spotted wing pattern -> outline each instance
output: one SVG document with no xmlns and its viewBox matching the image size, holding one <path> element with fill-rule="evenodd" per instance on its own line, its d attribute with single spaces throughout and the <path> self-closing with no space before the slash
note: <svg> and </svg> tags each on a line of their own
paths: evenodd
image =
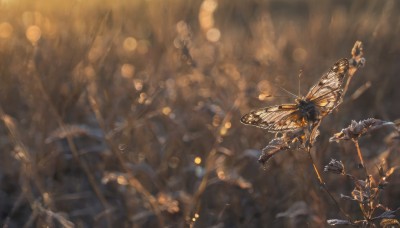
<svg viewBox="0 0 400 228">
<path fill-rule="evenodd" d="M 285 104 L 283 105 L 278 105 L 255 110 L 245 115 L 241 118 L 241 122 L 245 124 L 251 125 L 265 129 L 271 132 L 279 132 L 290 131 L 301 128 L 307 125 L 306 121 L 302 117 L 301 119 L 300 111 L 297 104 Z"/>
<path fill-rule="evenodd" d="M 307 117 L 307 110 L 301 110 L 301 106 L 298 104 L 286 104 L 282 105 L 278 105 L 264 108 L 253 111 L 245 115 L 241 119 L 242 123 L 266 129 L 271 132 L 279 132 L 292 131 L 307 126 L 308 122 Z M 305 98 L 299 99 L 316 106 L 315 107 L 317 110 L 319 119 L 328 114 L 339 105 L 342 100 L 343 93 L 342 88 L 344 78 L 347 74 L 349 69 L 349 63 L 347 59 L 339 59 L 330 69 L 327 73 L 323 75 L 319 81 L 309 91 Z"/>
<path fill-rule="evenodd" d="M 349 61 L 343 58 L 337 61 L 330 69 L 327 73 L 322 76 L 318 83 L 313 86 L 309 91 L 305 98 L 306 100 L 311 101 L 316 105 L 320 115 L 322 117 L 328 114 L 340 104 L 342 100 L 343 92 L 342 87 L 344 79 L 348 72 L 349 68 Z"/>
</svg>

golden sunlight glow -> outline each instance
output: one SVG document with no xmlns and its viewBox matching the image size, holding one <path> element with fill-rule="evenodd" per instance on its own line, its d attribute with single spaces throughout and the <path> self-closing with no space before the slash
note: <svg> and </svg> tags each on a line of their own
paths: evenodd
<svg viewBox="0 0 400 228">
<path fill-rule="evenodd" d="M 171 112 L 171 108 L 167 106 L 162 109 L 162 113 L 165 115 L 169 115 Z"/>
<path fill-rule="evenodd" d="M 216 9 L 218 5 L 216 1 L 214 0 L 204 0 L 202 4 L 200 9 L 199 16 L 199 22 L 202 29 L 206 31 L 210 29 L 214 26 L 214 19 L 213 14 Z"/>
<path fill-rule="evenodd" d="M 216 42 L 220 39 L 221 35 L 220 31 L 219 30 L 215 28 L 212 28 L 208 30 L 206 34 L 207 40 L 211 41 L 212 42 Z"/>
<path fill-rule="evenodd" d="M 221 180 L 225 180 L 226 178 L 225 172 L 224 172 L 221 170 L 220 169 L 217 173 L 218 178 Z"/>
<path fill-rule="evenodd" d="M 34 44 L 38 43 L 37 42 L 41 37 L 41 30 L 38 26 L 34 25 L 31 26 L 30 25 L 26 31 L 26 36 L 28 40 Z"/>
<path fill-rule="evenodd" d="M 199 15 L 199 19 L 200 25 L 203 30 L 207 30 L 213 27 L 214 23 L 214 20 L 213 15 L 208 12 L 200 11 Z"/>
<path fill-rule="evenodd" d="M 214 0 L 207 0 L 203 1 L 203 2 L 201 6 L 201 10 L 203 10 L 207 12 L 210 12 L 211 13 L 215 11 L 218 5 L 216 1 Z"/>
<path fill-rule="evenodd" d="M 258 99 L 261 101 L 263 101 L 268 100 L 266 99 L 272 97 L 268 94 L 264 93 L 260 93 L 258 97 Z"/>
<path fill-rule="evenodd" d="M 225 135 L 227 134 L 228 130 L 227 128 L 223 127 L 220 129 L 220 135 L 224 136 Z"/>
<path fill-rule="evenodd" d="M 13 28 L 10 23 L 6 22 L 4 22 L 0 24 L 0 37 L 3 38 L 9 38 L 11 35 L 13 31 Z"/>
<path fill-rule="evenodd" d="M 133 65 L 129 64 L 123 64 L 121 68 L 121 75 L 125 78 L 132 78 L 134 74 L 135 68 Z"/>
<path fill-rule="evenodd" d="M 195 213 L 193 218 L 192 219 L 193 223 L 194 222 L 199 218 L 199 214 L 197 213 Z"/>
<path fill-rule="evenodd" d="M 146 93 L 140 93 L 140 95 L 138 101 L 141 105 L 142 104 L 146 101 L 147 97 L 148 97 Z"/>
<path fill-rule="evenodd" d="M 220 116 L 216 115 L 214 115 L 213 119 L 212 124 L 214 127 L 218 127 L 220 125 L 221 121 L 221 120 Z"/>
<path fill-rule="evenodd" d="M 176 25 L 176 30 L 178 34 L 188 35 L 187 33 L 189 32 L 189 28 L 186 22 L 184 21 L 179 21 Z"/>
<path fill-rule="evenodd" d="M 195 157 L 194 162 L 196 165 L 200 165 L 202 161 L 203 160 L 199 157 Z"/>
<path fill-rule="evenodd" d="M 121 185 L 127 185 L 128 183 L 127 179 L 123 176 L 121 175 L 120 174 L 117 178 L 117 183 Z"/>
<path fill-rule="evenodd" d="M 143 88 L 143 80 L 139 79 L 134 79 L 133 82 L 133 84 L 135 88 L 137 91 L 141 91 Z"/>
<path fill-rule="evenodd" d="M 138 44 L 135 38 L 131 37 L 127 37 L 123 42 L 123 48 L 127 51 L 134 51 L 137 47 Z"/>
</svg>

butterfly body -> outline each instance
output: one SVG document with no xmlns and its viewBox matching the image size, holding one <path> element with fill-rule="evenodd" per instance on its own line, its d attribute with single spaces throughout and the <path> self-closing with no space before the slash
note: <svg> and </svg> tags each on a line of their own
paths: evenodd
<svg viewBox="0 0 400 228">
<path fill-rule="evenodd" d="M 309 91 L 305 97 L 300 97 L 296 99 L 294 104 L 285 104 L 272 106 L 252 111 L 241 118 L 242 123 L 266 129 L 271 132 L 282 132 L 298 130 L 318 121 L 330 113 L 341 103 L 343 94 L 342 86 L 344 78 L 347 74 L 349 69 L 349 61 L 346 59 L 340 59 L 333 65 L 327 73 L 323 75 L 317 83 Z"/>
<path fill-rule="evenodd" d="M 307 122 L 314 122 L 318 120 L 319 112 L 317 108 L 316 107 L 315 103 L 309 100 L 305 99 L 296 99 L 296 104 L 297 102 L 298 108 L 299 116 Z"/>
</svg>

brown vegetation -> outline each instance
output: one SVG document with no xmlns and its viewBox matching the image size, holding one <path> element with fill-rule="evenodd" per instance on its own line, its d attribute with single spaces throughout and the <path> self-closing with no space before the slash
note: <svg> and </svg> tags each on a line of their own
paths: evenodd
<svg viewBox="0 0 400 228">
<path fill-rule="evenodd" d="M 366 218 L 373 224 L 384 226 L 396 222 L 382 219 L 399 219 L 400 194 L 399 171 L 399 134 L 391 127 L 383 127 L 371 132 L 368 127 L 395 121 L 399 117 L 400 53 L 400 3 L 396 1 L 274 1 L 207 0 L 202 1 L 168 0 L 114 2 L 110 1 L 10 1 L 1 1 L 0 13 L 0 224 L 6 227 L 260 227 L 324 227 L 330 224 L 347 224 L 346 213 L 352 220 L 352 224 Z M 257 162 L 262 150 L 274 136 L 262 130 L 240 124 L 240 117 L 253 109 L 292 101 L 278 86 L 297 93 L 299 69 L 301 71 L 301 95 L 338 59 L 348 57 L 356 39 L 363 41 L 367 64 L 353 76 L 341 106 L 323 120 L 319 128 L 320 133 L 311 150 L 315 167 L 319 170 L 327 169 L 321 175 L 331 196 L 322 189 L 307 154 L 299 150 L 287 150 L 272 157 L 265 168 Z M 349 141 L 329 144 L 329 138 L 353 121 L 374 117 L 387 122 L 358 122 L 334 136 L 349 137 Z M 366 190 L 377 193 L 370 199 L 384 206 L 375 209 L 362 202 Z"/>
</svg>

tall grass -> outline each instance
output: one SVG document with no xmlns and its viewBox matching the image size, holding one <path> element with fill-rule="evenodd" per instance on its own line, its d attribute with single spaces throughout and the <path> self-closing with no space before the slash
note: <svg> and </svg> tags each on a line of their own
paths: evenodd
<svg viewBox="0 0 400 228">
<path fill-rule="evenodd" d="M 291 151 L 275 156 L 265 170 L 257 162 L 261 149 L 273 138 L 261 130 L 240 125 L 240 116 L 251 109 L 291 101 L 277 87 L 282 87 L 297 94 L 297 76 L 302 69 L 301 94 L 305 92 L 336 59 L 346 57 L 355 40 L 363 40 L 368 63 L 352 80 L 343 104 L 321 124 L 314 157 L 316 166 L 321 170 L 333 157 L 354 168 L 359 164 L 353 143 L 328 144 L 329 138 L 354 119 L 374 118 L 395 121 L 399 112 L 399 64 L 400 4 L 396 1 L 272 1 L 185 1 L 181 0 L 159 1 L 80 1 L 60 2 L 15 0 L 1 2 L 0 13 L 0 219 L 4 227 L 183 227 L 187 226 L 202 227 L 218 226 L 225 227 L 324 227 L 328 218 L 342 219 L 338 209 L 321 190 L 305 153 Z M 390 168 L 399 165 L 397 136 L 385 138 L 389 131 L 381 130 L 376 134 L 359 139 L 365 165 L 371 169 L 382 162 Z M 385 206 L 395 210 L 399 205 L 399 173 L 394 172 L 380 199 Z M 335 197 L 354 190 L 351 182 L 323 173 L 327 186 Z M 343 210 L 360 218 L 359 205 L 339 200 Z"/>
</svg>

